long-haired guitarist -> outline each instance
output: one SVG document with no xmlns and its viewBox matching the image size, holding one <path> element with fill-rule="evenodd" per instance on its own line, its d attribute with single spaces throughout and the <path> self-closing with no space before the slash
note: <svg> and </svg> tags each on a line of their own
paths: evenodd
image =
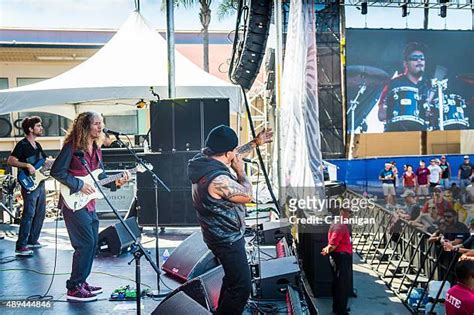
<svg viewBox="0 0 474 315">
<path fill-rule="evenodd" d="M 100 146 L 103 135 L 102 130 L 104 126 L 102 116 L 95 112 L 82 112 L 74 121 L 65 139 L 65 143 L 52 168 L 51 175 L 62 184 L 68 186 L 72 194 L 80 192 L 86 195 L 94 194 L 95 190 L 94 186 L 77 177 L 83 177 L 89 175 L 86 169 L 79 158 L 73 154 L 77 151 L 81 151 L 85 160 L 92 171 L 102 168 L 102 155 Z M 97 249 L 99 221 L 95 209 L 95 200 L 89 201 L 82 209 L 76 210 L 68 208 L 61 194 L 59 205 L 63 213 L 65 223 L 74 251 L 71 276 L 66 282 L 67 292 L 67 299 L 73 301 L 92 301 L 97 300 L 97 295 L 103 291 L 101 287 L 89 285 L 86 281 L 90 274 L 94 257 Z M 110 188 L 114 189 L 129 180 L 129 173 L 125 171 L 123 177 L 113 182 Z"/>
<path fill-rule="evenodd" d="M 24 203 L 22 215 L 16 247 L 16 255 L 28 256 L 33 254 L 32 248 L 42 247 L 38 241 L 45 216 L 46 201 L 44 181 L 33 191 L 28 191 L 26 188 L 22 187 L 21 191 Z M 17 167 L 19 174 L 24 171 L 26 175 L 34 174 L 36 170 L 35 166 L 41 159 L 46 159 L 46 155 L 40 144 L 36 139 L 43 135 L 42 119 L 37 116 L 25 117 L 21 124 L 25 137 L 17 143 L 7 161 L 8 166 Z"/>
</svg>

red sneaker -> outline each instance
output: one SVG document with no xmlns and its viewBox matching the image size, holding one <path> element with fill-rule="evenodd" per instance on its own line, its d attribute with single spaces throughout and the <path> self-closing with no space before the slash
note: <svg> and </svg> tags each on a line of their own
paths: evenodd
<svg viewBox="0 0 474 315">
<path fill-rule="evenodd" d="M 97 300 L 97 296 L 86 289 L 84 284 L 80 285 L 79 285 L 73 290 L 68 290 L 67 293 L 67 300 L 69 301 L 82 302 L 96 301 Z"/>
<path fill-rule="evenodd" d="M 17 256 L 29 256 L 33 255 L 33 251 L 30 249 L 26 247 L 18 247 L 20 248 L 16 248 L 15 252 Z"/>
<path fill-rule="evenodd" d="M 98 295 L 96 294 L 100 294 L 103 293 L 103 289 L 101 287 L 93 286 L 89 285 L 86 281 L 84 284 L 84 285 L 86 289 L 92 293 Z"/>
</svg>

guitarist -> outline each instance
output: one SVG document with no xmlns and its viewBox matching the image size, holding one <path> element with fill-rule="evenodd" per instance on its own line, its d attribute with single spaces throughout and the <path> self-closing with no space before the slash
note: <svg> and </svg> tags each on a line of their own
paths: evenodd
<svg viewBox="0 0 474 315">
<path fill-rule="evenodd" d="M 46 203 L 45 185 L 43 181 L 34 191 L 28 191 L 22 187 L 21 192 L 23 198 L 24 204 L 20 226 L 18 239 L 16 243 L 16 255 L 23 256 L 29 256 L 33 254 L 32 248 L 38 248 L 42 246 L 38 241 L 45 217 Z M 36 141 L 36 138 L 43 135 L 42 119 L 37 116 L 25 117 L 21 124 L 25 137 L 17 143 L 7 160 L 7 164 L 13 167 L 17 167 L 19 171 L 24 170 L 32 174 L 36 171 L 34 166 L 39 160 L 47 158 L 39 142 Z"/>
<path fill-rule="evenodd" d="M 100 114 L 95 112 L 82 112 L 74 121 L 65 139 L 64 145 L 51 170 L 51 174 L 56 180 L 69 187 L 72 193 L 81 192 L 85 194 L 95 193 L 95 188 L 74 176 L 87 176 L 88 172 L 78 157 L 74 155 L 74 151 L 82 151 L 85 160 L 92 171 L 102 167 L 102 155 L 100 147 L 103 136 L 102 130 L 104 126 L 103 120 Z M 95 209 L 95 200 L 91 200 L 84 208 L 76 211 L 69 209 L 64 202 L 61 196 L 58 204 L 63 214 L 66 226 L 74 251 L 71 276 L 66 282 L 67 292 L 67 300 L 79 302 L 97 301 L 97 294 L 102 293 L 102 287 L 89 285 L 86 281 L 91 272 L 93 260 L 97 249 L 99 221 Z M 128 181 L 130 175 L 125 171 L 122 178 L 111 184 L 112 190 Z"/>
</svg>

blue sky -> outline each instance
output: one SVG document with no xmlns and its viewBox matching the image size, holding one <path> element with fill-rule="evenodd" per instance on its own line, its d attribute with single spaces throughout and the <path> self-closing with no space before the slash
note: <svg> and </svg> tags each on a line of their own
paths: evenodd
<svg viewBox="0 0 474 315">
<path fill-rule="evenodd" d="M 57 28 L 109 28 L 118 29 L 135 8 L 134 0 L 0 0 L 0 27 Z M 153 27 L 162 29 L 166 29 L 166 15 L 161 10 L 161 0 L 140 0 L 141 13 Z M 191 9 L 175 8 L 175 30 L 200 30 L 199 11 L 198 5 Z M 215 0 L 211 7 L 213 15 L 211 20 L 210 29 L 230 31 L 235 27 L 235 15 L 219 21 L 216 14 L 219 0 Z"/>
</svg>

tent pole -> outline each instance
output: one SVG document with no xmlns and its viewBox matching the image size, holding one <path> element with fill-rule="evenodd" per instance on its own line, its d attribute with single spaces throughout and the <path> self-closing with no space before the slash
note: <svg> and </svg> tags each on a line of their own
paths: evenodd
<svg viewBox="0 0 474 315">
<path fill-rule="evenodd" d="M 167 30 L 167 37 L 168 59 L 168 98 L 176 98 L 175 83 L 175 48 L 174 25 L 174 1 L 166 1 Z"/>
</svg>

